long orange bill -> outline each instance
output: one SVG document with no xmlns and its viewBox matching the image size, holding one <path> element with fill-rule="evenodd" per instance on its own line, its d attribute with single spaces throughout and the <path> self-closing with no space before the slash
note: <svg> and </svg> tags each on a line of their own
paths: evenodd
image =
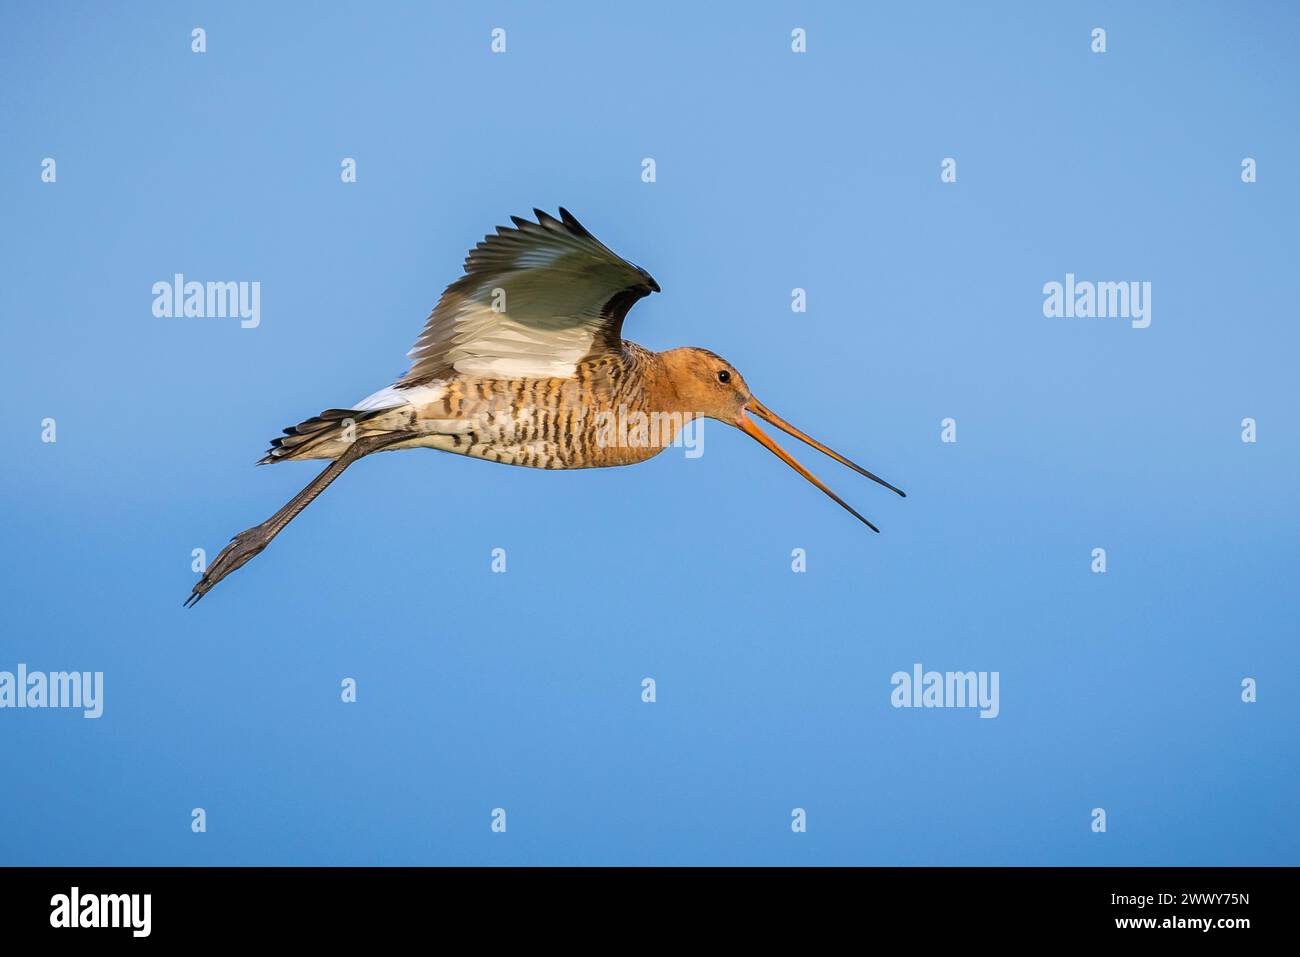
<svg viewBox="0 0 1300 957">
<path fill-rule="evenodd" d="M 760 443 L 808 481 L 874 531 L 880 530 L 845 502 L 742 413 L 736 423 L 739 428 Z M 904 492 L 787 423 L 757 400 L 751 398 L 746 405 L 746 409 L 785 432 L 903 497 Z"/>
</svg>

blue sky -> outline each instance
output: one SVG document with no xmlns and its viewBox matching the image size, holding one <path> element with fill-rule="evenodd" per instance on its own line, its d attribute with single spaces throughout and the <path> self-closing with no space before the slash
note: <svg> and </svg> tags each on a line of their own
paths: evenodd
<svg viewBox="0 0 1300 957">
<path fill-rule="evenodd" d="M 797 4 L 419 4 L 10 4 L 0 14 L 0 262 L 3 491 L 0 669 L 103 671 L 105 713 L 0 709 L 8 785 L 0 792 L 2 864 L 1294 864 L 1298 862 L 1297 469 L 1297 14 L 1285 4 Z M 624 333 L 650 348 L 703 345 L 730 359 L 769 407 L 910 492 L 905 502 L 806 449 L 798 455 L 884 531 L 871 534 L 743 435 L 711 422 L 700 459 L 670 451 L 636 468 L 548 474 L 415 450 L 357 464 L 264 553 L 188 612 L 191 555 L 266 517 L 316 473 L 315 463 L 251 467 L 280 427 L 387 386 L 466 250 L 507 216 L 562 205 L 664 287 L 633 309 Z M 193 279 L 261 282 L 261 323 L 154 317 L 151 286 L 180 272 Z M 1001 713 L 890 707 L 891 674 L 924 668 L 999 672 Z M 1083 279 L 1152 283 L 1152 323 L 1044 317 L 1044 283 Z M 340 182 L 342 158 L 357 159 L 358 182 Z M 506 548 L 508 572 L 491 573 L 491 549 Z M 792 28 L 807 30 L 807 53 L 790 52 Z M 342 678 L 357 680 L 357 703 L 340 702 Z M 1090 52 L 1092 28 L 1106 28 L 1107 52 Z M 191 53 L 192 28 L 206 29 L 207 53 Z M 492 28 L 506 29 L 506 53 L 489 51 Z M 792 288 L 807 289 L 807 312 L 791 312 Z M 1257 160 L 1258 182 L 1242 183 L 1242 158 Z M 939 181 L 943 158 L 957 160 L 957 182 Z M 1106 574 L 1089 570 L 1095 547 L 1107 549 Z M 207 810 L 207 833 L 191 833 L 194 807 Z M 507 833 L 489 829 L 495 807 L 507 809 Z M 641 702 L 642 678 L 656 679 L 657 702 Z M 940 442 L 942 419 L 956 420 L 957 442 Z M 1258 681 L 1258 702 L 1240 700 L 1245 677 Z"/>
</svg>

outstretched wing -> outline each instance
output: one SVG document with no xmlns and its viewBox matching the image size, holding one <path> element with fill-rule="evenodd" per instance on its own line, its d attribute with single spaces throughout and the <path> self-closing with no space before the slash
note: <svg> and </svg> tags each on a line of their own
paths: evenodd
<svg viewBox="0 0 1300 957">
<path fill-rule="evenodd" d="M 537 223 L 513 216 L 514 228 L 500 227 L 471 250 L 465 261 L 465 274 L 446 289 L 409 354 L 414 364 L 396 387 L 411 387 L 456 373 L 504 378 L 573 377 L 577 363 L 591 355 L 619 349 L 623 319 L 635 301 L 661 288 L 648 273 L 618 256 L 601 243 L 563 207 L 558 220 L 536 209 Z"/>
</svg>

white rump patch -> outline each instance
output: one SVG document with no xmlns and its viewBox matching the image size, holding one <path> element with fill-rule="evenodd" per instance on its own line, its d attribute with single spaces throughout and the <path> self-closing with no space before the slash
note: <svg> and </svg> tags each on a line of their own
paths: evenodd
<svg viewBox="0 0 1300 957">
<path fill-rule="evenodd" d="M 407 405 L 422 405 L 440 400 L 445 392 L 445 387 L 441 382 L 409 388 L 403 388 L 396 386 L 390 386 L 376 392 L 354 404 L 352 408 L 358 411 L 369 411 L 396 408 Z"/>
</svg>

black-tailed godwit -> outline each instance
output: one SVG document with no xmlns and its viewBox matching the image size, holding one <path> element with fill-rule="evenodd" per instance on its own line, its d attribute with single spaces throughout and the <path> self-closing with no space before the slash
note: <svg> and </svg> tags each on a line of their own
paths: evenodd
<svg viewBox="0 0 1300 957">
<path fill-rule="evenodd" d="M 693 418 L 708 417 L 742 429 L 867 526 L 879 531 L 755 425 L 746 413 L 753 414 L 903 497 L 904 492 L 791 426 L 757 400 L 735 367 L 708 350 L 687 347 L 656 353 L 622 338 L 622 324 L 633 303 L 661 288 L 647 272 L 617 256 L 561 207 L 559 220 L 536 209 L 537 223 L 513 216 L 514 227 L 500 227 L 468 253 L 463 276 L 446 288 L 410 354 L 412 367 L 400 380 L 348 408 L 330 409 L 283 431 L 259 464 L 308 459 L 333 460 L 312 482 L 265 522 L 237 534 L 202 575 L 185 604 L 191 605 L 261 551 L 346 468 L 361 457 L 382 450 L 427 447 L 508 464 L 547 469 L 573 469 L 636 464 L 659 454 Z"/>
</svg>

